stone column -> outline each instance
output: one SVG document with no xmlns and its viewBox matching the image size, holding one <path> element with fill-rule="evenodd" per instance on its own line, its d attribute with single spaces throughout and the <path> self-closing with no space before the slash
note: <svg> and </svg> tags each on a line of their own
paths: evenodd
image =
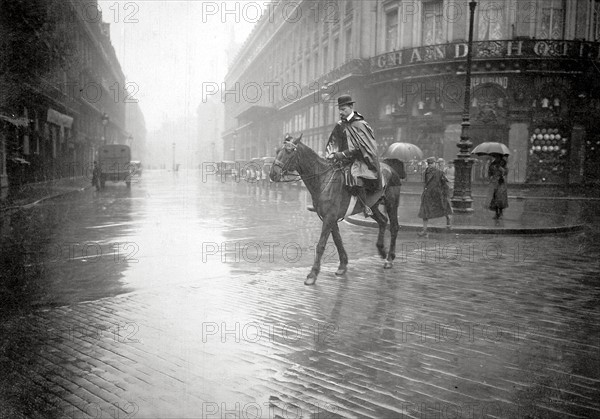
<svg viewBox="0 0 600 419">
<path fill-rule="evenodd" d="M 0 132 L 0 199 L 4 199 L 8 193 L 8 178 L 6 170 L 6 157 L 5 136 L 1 129 Z"/>
</svg>

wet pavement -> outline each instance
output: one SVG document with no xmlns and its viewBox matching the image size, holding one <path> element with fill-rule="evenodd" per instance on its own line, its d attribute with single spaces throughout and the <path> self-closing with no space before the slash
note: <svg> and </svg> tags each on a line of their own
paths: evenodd
<svg viewBox="0 0 600 419">
<path fill-rule="evenodd" d="M 305 210 L 309 200 L 304 190 L 286 185 L 268 189 L 241 182 L 202 181 L 198 173 L 147 172 L 131 189 L 109 183 L 102 193 L 89 190 L 46 201 L 3 218 L 2 304 L 0 331 L 0 417 L 273 418 L 395 417 L 432 418 L 533 418 L 600 417 L 600 350 L 598 202 L 579 202 L 579 216 L 586 228 L 569 234 L 538 236 L 443 235 L 423 241 L 412 231 L 400 230 L 395 267 L 384 271 L 375 250 L 376 230 L 342 222 L 341 231 L 350 259 L 347 276 L 336 278 L 337 257 L 330 240 L 320 276 L 314 288 L 302 285 L 311 265 L 320 225 L 316 215 Z"/>
</svg>

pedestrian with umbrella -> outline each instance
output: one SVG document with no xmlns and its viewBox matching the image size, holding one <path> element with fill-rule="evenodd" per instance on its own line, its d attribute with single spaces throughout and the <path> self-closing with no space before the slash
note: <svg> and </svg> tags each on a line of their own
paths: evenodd
<svg viewBox="0 0 600 419">
<path fill-rule="evenodd" d="M 428 220 L 432 218 L 446 217 L 446 228 L 451 230 L 451 222 L 450 215 L 453 213 L 450 201 L 450 191 L 449 182 L 442 170 L 438 169 L 435 165 L 436 161 L 436 157 L 430 157 L 426 159 L 427 165 L 424 175 L 424 189 L 421 198 L 421 202 L 418 217 L 423 219 L 423 230 L 417 234 L 420 237 L 428 237 Z"/>
<path fill-rule="evenodd" d="M 494 220 L 499 220 L 502 216 L 503 210 L 508 207 L 508 198 L 506 181 L 506 177 L 508 173 L 507 167 L 507 163 L 502 154 L 493 154 L 494 160 L 490 165 L 488 171 L 488 175 L 490 182 L 490 198 L 489 209 L 495 212 Z"/>
<path fill-rule="evenodd" d="M 484 142 L 473 149 L 472 154 L 492 156 L 494 159 L 488 169 L 488 177 L 490 184 L 488 197 L 489 201 L 488 209 L 495 212 L 494 220 L 498 220 L 502 217 L 504 209 L 508 207 L 508 198 L 506 180 L 508 172 L 506 159 L 510 154 L 510 150 L 504 144 L 496 142 Z"/>
</svg>

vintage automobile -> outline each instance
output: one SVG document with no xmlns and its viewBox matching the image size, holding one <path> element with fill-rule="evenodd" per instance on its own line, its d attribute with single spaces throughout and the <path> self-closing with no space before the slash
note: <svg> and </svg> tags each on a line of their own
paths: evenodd
<svg viewBox="0 0 600 419">
<path fill-rule="evenodd" d="M 132 173 L 132 175 L 135 176 L 141 177 L 142 173 L 142 166 L 141 161 L 137 160 L 133 160 L 130 162 Z"/>
<path fill-rule="evenodd" d="M 120 144 L 111 144 L 107 145 L 102 145 L 98 150 L 96 160 L 101 170 L 100 183 L 103 189 L 106 181 L 117 182 L 125 182 L 127 187 L 130 188 L 131 184 L 132 169 L 131 160 L 131 151 L 129 146 Z"/>
<path fill-rule="evenodd" d="M 274 161 L 275 161 L 275 157 L 263 157 L 261 158 L 262 162 L 262 181 L 267 184 L 271 183 L 272 182 L 270 179 L 269 175 Z"/>
<path fill-rule="evenodd" d="M 244 168 L 246 173 L 246 181 L 254 183 L 259 182 L 263 177 L 263 158 L 252 158 L 249 162 L 245 164 Z"/>
<path fill-rule="evenodd" d="M 226 177 L 228 175 L 233 175 L 235 171 L 236 162 L 232 161 L 222 161 L 218 163 L 218 166 L 217 171 L 222 177 Z"/>
</svg>

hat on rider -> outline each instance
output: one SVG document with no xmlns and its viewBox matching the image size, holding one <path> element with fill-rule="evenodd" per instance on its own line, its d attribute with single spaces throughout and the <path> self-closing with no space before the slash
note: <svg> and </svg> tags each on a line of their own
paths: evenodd
<svg viewBox="0 0 600 419">
<path fill-rule="evenodd" d="M 343 95 L 339 97 L 338 98 L 338 107 L 340 107 L 346 105 L 353 104 L 355 103 L 352 99 L 350 95 Z"/>
</svg>

